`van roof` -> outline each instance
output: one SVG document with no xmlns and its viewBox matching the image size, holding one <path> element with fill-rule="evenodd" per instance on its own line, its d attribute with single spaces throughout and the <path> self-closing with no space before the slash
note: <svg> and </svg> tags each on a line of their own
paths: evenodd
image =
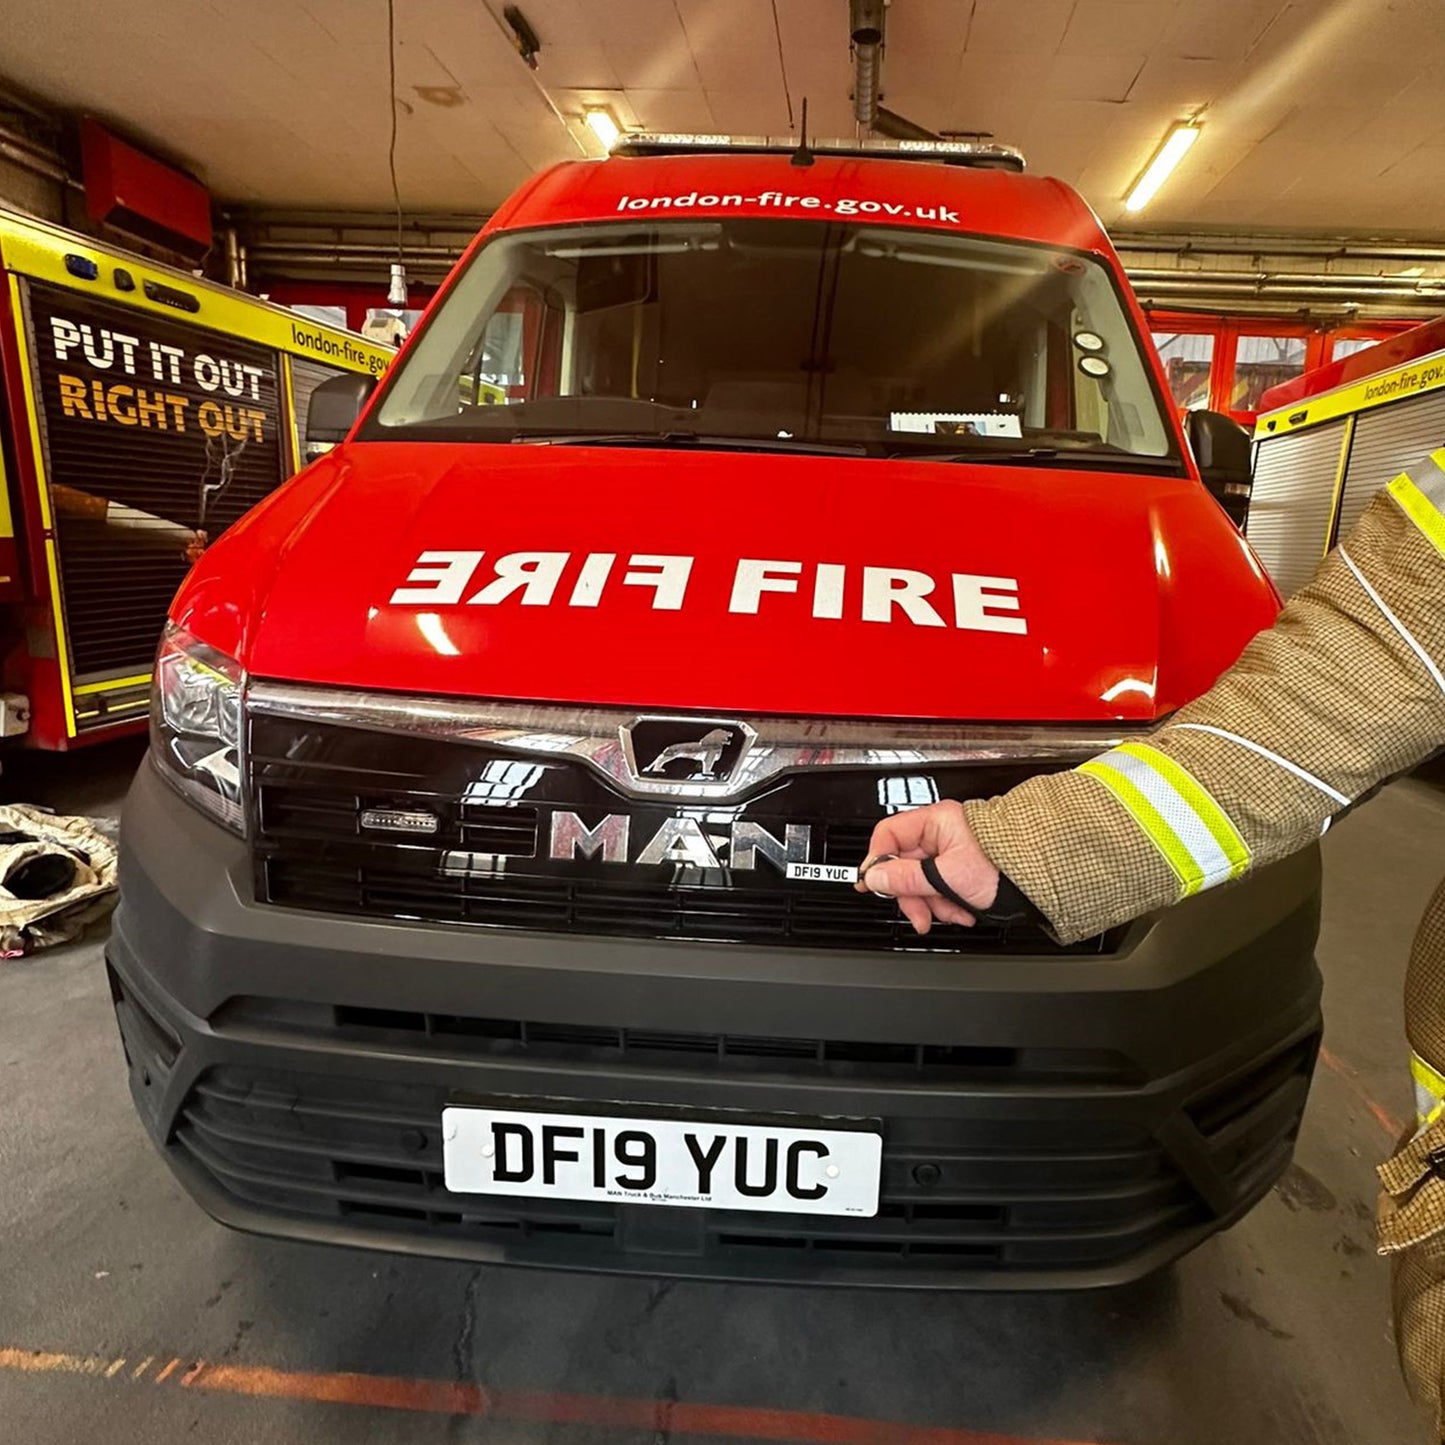
<svg viewBox="0 0 1445 1445">
<path fill-rule="evenodd" d="M 636 218 L 683 219 L 689 216 L 764 218 L 847 219 L 879 224 L 1006 237 L 1113 255 L 1098 219 L 1078 195 L 1058 179 L 966 166 L 930 165 L 866 154 L 818 154 L 810 165 L 794 165 L 789 154 L 779 151 L 618 156 L 602 161 L 567 162 L 546 171 L 515 195 L 493 218 L 492 230 Z"/>
</svg>

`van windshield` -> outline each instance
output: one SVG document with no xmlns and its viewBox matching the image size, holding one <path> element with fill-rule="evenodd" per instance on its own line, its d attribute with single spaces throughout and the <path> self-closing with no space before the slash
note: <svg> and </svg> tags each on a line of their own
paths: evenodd
<svg viewBox="0 0 1445 1445">
<path fill-rule="evenodd" d="M 1177 457 L 1157 391 L 1107 267 L 1080 253 L 1018 242 L 832 222 L 727 219 L 645 224 L 623 223 L 501 233 L 481 247 L 393 373 L 362 434 L 367 439 L 592 440 L 643 445 L 717 442 L 878 455 L 985 456 L 998 452 L 1029 461 Z"/>
</svg>

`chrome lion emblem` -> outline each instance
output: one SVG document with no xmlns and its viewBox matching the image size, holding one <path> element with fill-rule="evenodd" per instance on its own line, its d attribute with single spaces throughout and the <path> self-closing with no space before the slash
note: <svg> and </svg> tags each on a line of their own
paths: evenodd
<svg viewBox="0 0 1445 1445">
<path fill-rule="evenodd" d="M 695 760 L 700 766 L 692 776 L 708 780 L 718 780 L 724 754 L 731 740 L 730 734 L 724 728 L 714 728 L 694 743 L 680 742 L 668 744 L 642 772 L 648 776 L 666 776 L 669 765 L 681 760 Z"/>
<path fill-rule="evenodd" d="M 736 778 L 756 736 L 751 728 L 740 722 L 706 718 L 641 716 L 620 728 L 623 751 L 633 781 L 640 789 L 677 795 L 714 793 L 725 790 Z"/>
</svg>

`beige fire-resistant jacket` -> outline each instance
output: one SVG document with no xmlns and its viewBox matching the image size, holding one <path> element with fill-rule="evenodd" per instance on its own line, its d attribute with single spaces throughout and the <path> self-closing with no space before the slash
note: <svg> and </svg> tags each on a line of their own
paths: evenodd
<svg viewBox="0 0 1445 1445">
<path fill-rule="evenodd" d="M 1211 690 L 1141 742 L 1124 744 L 1066 773 L 1029 780 L 1002 797 L 964 804 L 986 854 L 1041 908 L 1062 941 L 1078 940 L 1279 859 L 1318 838 L 1335 816 L 1387 778 L 1405 771 L 1445 744 L 1445 455 L 1442 448 L 1381 490 L 1350 535 Z M 1380 1248 L 1395 1256 L 1395 1304 L 1401 1357 L 1414 1393 L 1434 1407 L 1445 1428 L 1445 965 L 1445 888 L 1442 882 L 1420 928 L 1408 973 L 1406 1011 L 1420 1130 L 1381 1171 Z"/>
</svg>

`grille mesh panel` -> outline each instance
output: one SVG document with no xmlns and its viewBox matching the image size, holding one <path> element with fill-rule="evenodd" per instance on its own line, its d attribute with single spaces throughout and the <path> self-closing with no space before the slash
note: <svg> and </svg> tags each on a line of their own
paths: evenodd
<svg viewBox="0 0 1445 1445">
<path fill-rule="evenodd" d="M 332 1006 L 256 997 L 231 999 L 214 1017 L 217 1030 L 284 1028 L 320 1036 L 339 1030 L 351 1041 L 407 1047 L 441 1047 L 500 1060 L 533 1059 L 593 1065 L 634 1064 L 647 1067 L 746 1073 L 764 1072 L 801 1077 L 839 1077 L 902 1081 L 947 1080 L 950 1084 L 1053 1084 L 1136 1085 L 1145 1081 L 1140 1067 L 1118 1051 L 1098 1048 L 1026 1048 L 997 1045 L 941 1045 L 907 1042 L 770 1036 L 480 1017 L 345 1005 Z"/>
<path fill-rule="evenodd" d="M 509 1251 L 548 1250 L 556 1262 L 598 1263 L 624 1255 L 632 1215 L 687 1214 L 680 1231 L 697 1235 L 688 1251 L 742 1265 L 753 1253 L 792 1257 L 818 1268 L 951 1262 L 961 1268 L 1089 1267 L 1125 1257 L 1204 1217 L 1201 1205 L 1158 1142 L 1132 1126 L 1084 1120 L 1067 1138 L 1021 1128 L 1004 1148 L 987 1126 L 904 1119 L 889 1121 L 880 1212 L 869 1219 L 723 1211 L 661 1211 L 625 1205 L 463 1195 L 447 1192 L 442 1175 L 440 1112 L 446 1096 L 434 1089 L 372 1085 L 293 1075 L 270 1077 L 228 1067 L 204 1075 L 181 1109 L 176 1144 L 229 1193 L 256 1205 L 373 1227 L 499 1244 Z M 912 1168 L 922 1158 L 939 1168 L 938 1184 L 926 1188 L 913 1181 Z"/>
<path fill-rule="evenodd" d="M 895 909 L 844 884 L 785 882 L 780 867 L 759 856 L 753 868 L 726 867 L 732 821 L 755 822 L 776 840 L 801 824 L 808 829 L 809 862 L 857 865 L 899 779 L 884 773 L 821 770 L 785 778 L 756 801 L 720 808 L 624 799 L 579 763 L 522 764 L 467 743 L 398 737 L 319 724 L 297 743 L 289 720 L 263 716 L 252 725 L 253 833 L 258 898 L 273 904 L 349 915 L 557 932 L 817 948 L 974 953 L 1097 955 L 1117 947 L 1121 932 L 1062 948 L 1032 924 L 941 926 L 919 937 Z M 681 816 L 697 817 L 721 863 L 718 868 L 638 864 L 638 853 L 659 828 Z M 576 814 L 590 830 L 608 816 L 629 826 L 625 856 L 547 856 L 557 813 Z M 1018 767 L 957 768 L 910 779 L 912 791 L 928 796 L 967 796 L 996 791 L 1026 774 Z M 376 820 L 400 814 L 416 822 L 385 827 Z"/>
<path fill-rule="evenodd" d="M 1086 1271 L 1122 1263 L 1208 1221 L 1212 1212 L 1188 1181 L 1203 1170 L 1215 1176 L 1226 1195 L 1256 1190 L 1285 1164 L 1303 1102 L 1312 1049 L 1295 1046 L 1212 1092 L 1203 1106 L 1209 1131 L 1203 1155 L 1191 1149 L 1188 1174 L 1171 1151 L 1185 1137 L 1175 1128 L 1169 1146 L 1141 1124 L 1103 1116 L 1070 1088 L 1082 1081 L 1059 1076 L 1034 1110 L 1003 1117 L 954 1119 L 909 1113 L 907 1091 L 893 1093 L 885 1121 L 881 1206 L 875 1218 L 823 1217 L 717 1210 L 673 1210 L 614 1204 L 455 1194 L 444 1187 L 440 1111 L 451 1099 L 443 1086 L 226 1066 L 202 1075 L 180 1109 L 173 1145 L 230 1197 L 263 1211 L 427 1240 L 440 1253 L 490 1248 L 515 1262 L 594 1268 L 669 1267 L 668 1255 L 732 1277 L 809 1278 L 876 1268 L 893 1276 L 944 1268 L 996 1278 L 1041 1271 Z M 839 1112 L 860 1099 L 852 1084 L 839 1092 Z M 559 1087 L 577 1088 L 586 1070 L 557 1076 Z M 342 1048 L 353 1036 L 343 1023 L 329 1037 Z M 629 1258 L 642 1234 L 645 1259 Z"/>
</svg>

